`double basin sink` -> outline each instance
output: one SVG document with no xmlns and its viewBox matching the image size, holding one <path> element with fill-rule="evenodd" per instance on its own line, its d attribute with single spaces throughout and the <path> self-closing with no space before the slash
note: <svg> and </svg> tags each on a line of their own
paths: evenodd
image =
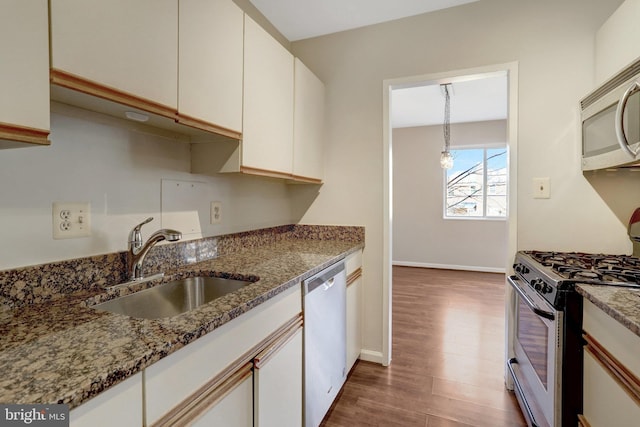
<svg viewBox="0 0 640 427">
<path fill-rule="evenodd" d="M 154 319 L 172 317 L 192 310 L 216 299 L 250 285 L 253 281 L 238 280 L 218 277 L 199 276 L 171 281 L 157 286 L 120 297 L 92 306 L 95 309 L 121 314 L 135 318 Z"/>
</svg>

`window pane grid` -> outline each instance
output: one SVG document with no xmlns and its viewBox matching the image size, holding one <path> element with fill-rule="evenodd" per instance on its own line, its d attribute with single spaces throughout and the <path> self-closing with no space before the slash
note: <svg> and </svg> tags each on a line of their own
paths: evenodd
<svg viewBox="0 0 640 427">
<path fill-rule="evenodd" d="M 445 204 L 445 217 L 456 218 L 468 217 L 473 218 L 505 218 L 507 211 L 507 185 L 506 148 L 481 148 L 477 149 L 465 149 L 451 150 L 454 161 L 454 168 L 447 170 L 446 175 Z"/>
</svg>

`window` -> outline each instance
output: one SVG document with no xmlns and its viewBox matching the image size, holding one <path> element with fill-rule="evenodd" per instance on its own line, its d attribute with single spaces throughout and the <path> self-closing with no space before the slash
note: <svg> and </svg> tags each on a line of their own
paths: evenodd
<svg viewBox="0 0 640 427">
<path fill-rule="evenodd" d="M 445 218 L 507 218 L 507 185 L 508 181 L 506 147 L 492 148 L 486 147 L 484 148 L 462 149 L 450 150 L 454 160 L 454 166 L 446 171 L 445 204 Z"/>
</svg>

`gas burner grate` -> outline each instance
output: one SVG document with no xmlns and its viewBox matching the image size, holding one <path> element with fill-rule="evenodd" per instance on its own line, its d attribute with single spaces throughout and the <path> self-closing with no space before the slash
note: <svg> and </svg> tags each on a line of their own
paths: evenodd
<svg viewBox="0 0 640 427">
<path fill-rule="evenodd" d="M 531 251 L 526 251 L 532 258 L 544 266 L 552 270 L 562 277 L 568 279 L 582 279 L 606 281 L 628 282 L 640 284 L 640 258 L 624 255 L 612 255 L 575 252 Z"/>
</svg>

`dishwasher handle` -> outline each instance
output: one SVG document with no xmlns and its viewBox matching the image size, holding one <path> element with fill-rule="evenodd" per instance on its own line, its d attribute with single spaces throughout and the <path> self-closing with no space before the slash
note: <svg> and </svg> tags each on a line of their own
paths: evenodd
<svg viewBox="0 0 640 427">
<path fill-rule="evenodd" d="M 335 277 L 345 270 L 345 266 L 343 262 L 340 262 L 323 270 L 315 275 L 303 281 L 303 289 L 305 295 L 319 288 L 326 291 L 332 287 L 335 283 Z"/>
</svg>

